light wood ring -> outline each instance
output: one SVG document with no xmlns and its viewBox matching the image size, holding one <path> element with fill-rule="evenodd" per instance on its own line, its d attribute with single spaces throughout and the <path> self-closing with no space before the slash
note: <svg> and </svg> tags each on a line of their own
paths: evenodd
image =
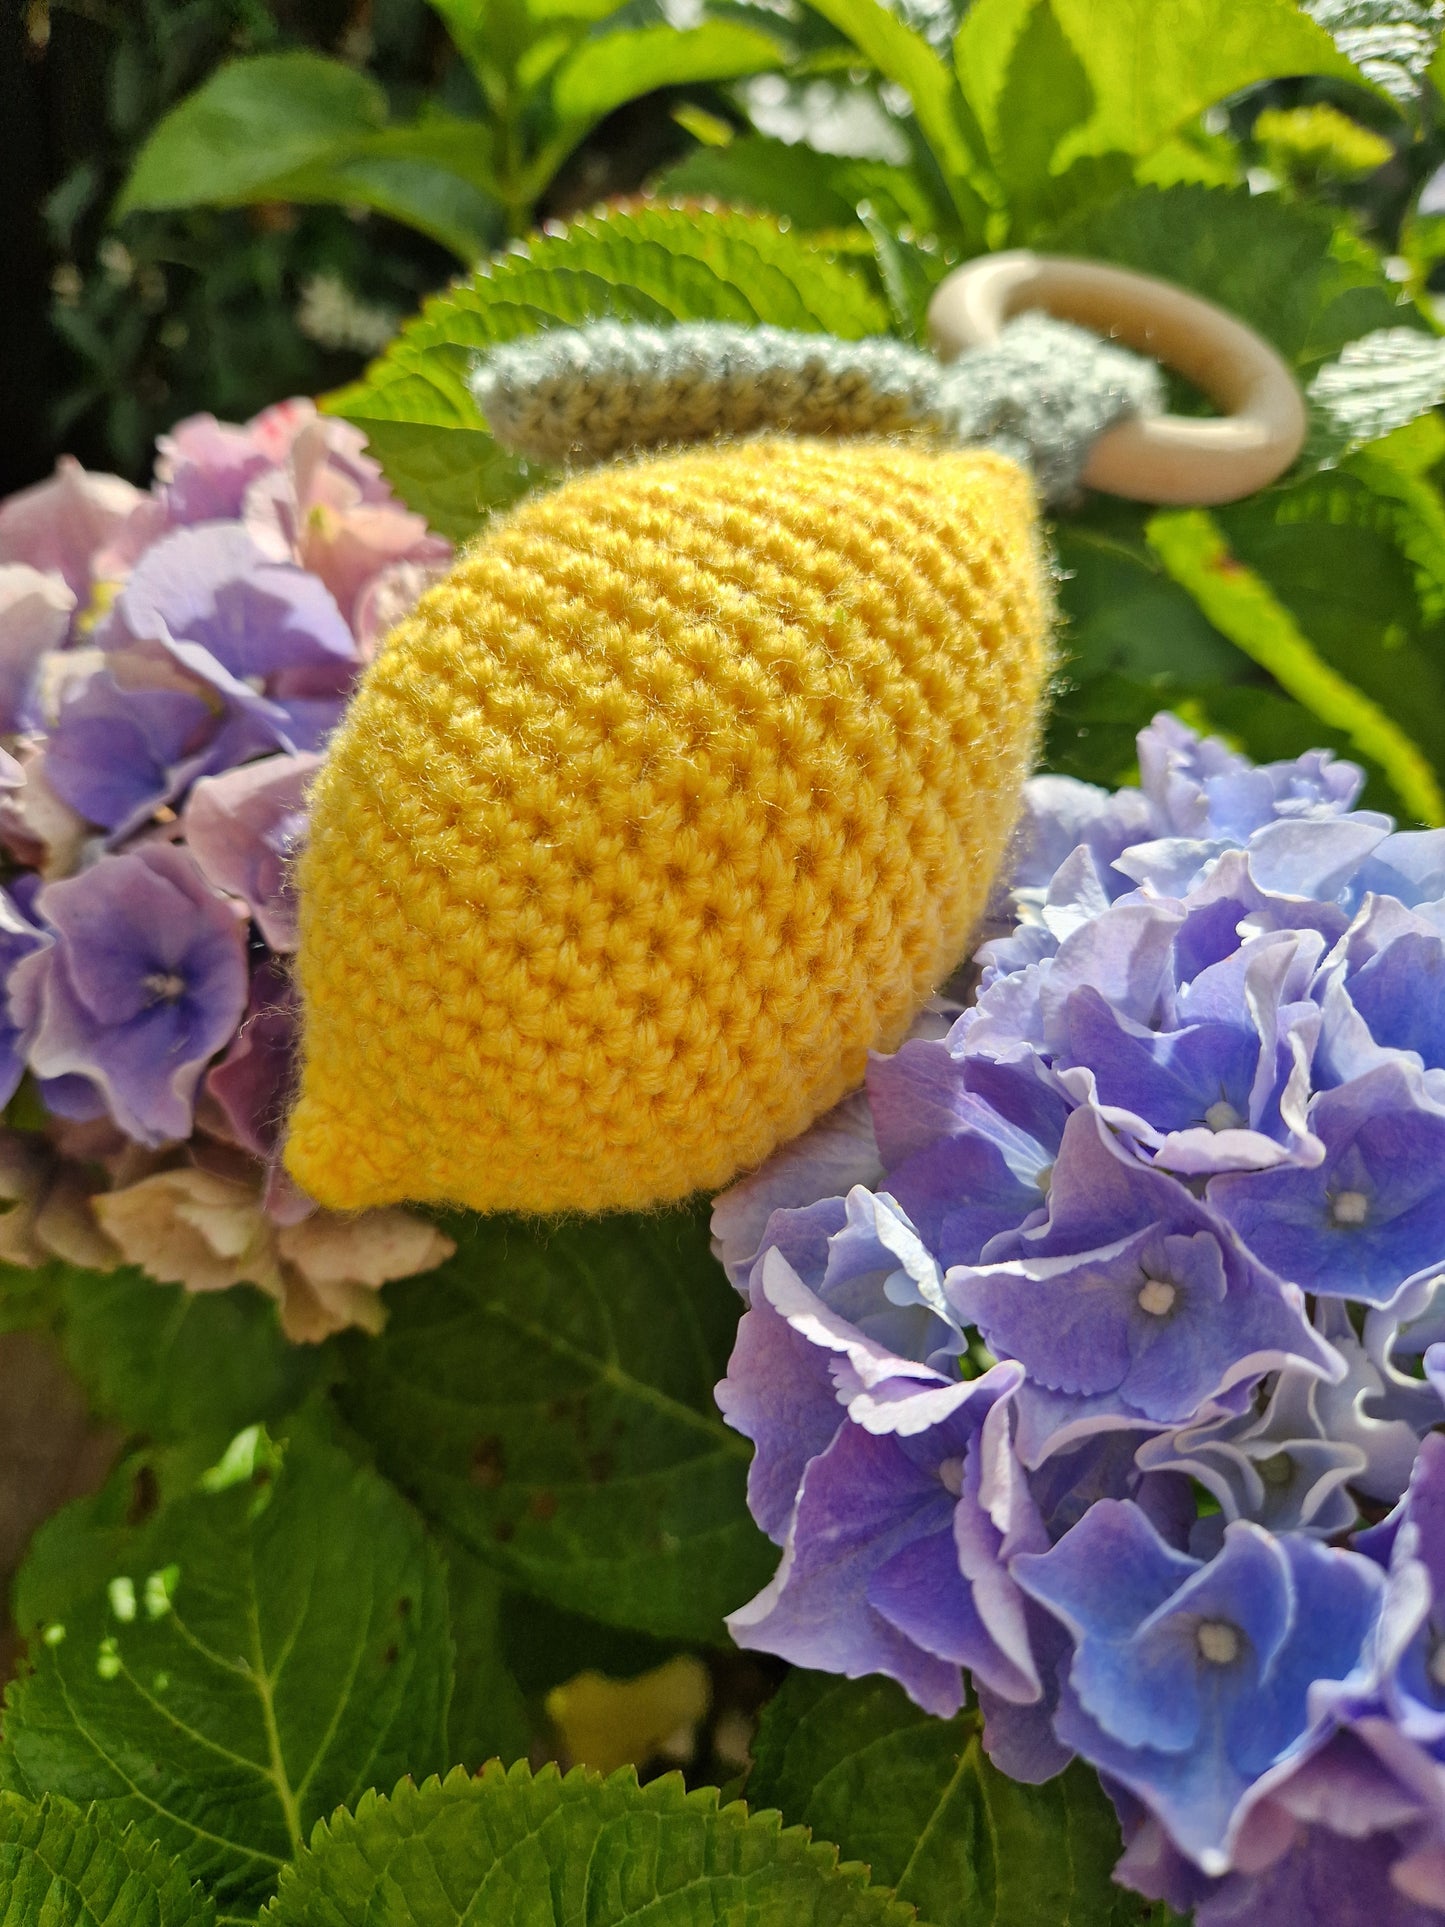
<svg viewBox="0 0 1445 1927">
<path fill-rule="evenodd" d="M 927 313 L 934 348 L 944 362 L 997 339 L 1007 319 L 1035 307 L 1148 355 L 1186 377 L 1225 412 L 1218 418 L 1192 418 L 1169 414 L 1131 418 L 1104 432 L 1091 450 L 1083 477 L 1089 486 L 1137 501 L 1200 506 L 1235 501 L 1273 482 L 1296 458 L 1306 438 L 1307 416 L 1304 398 L 1287 364 L 1257 333 L 1218 306 L 1163 280 L 1105 264 L 1017 250 L 980 257 L 952 273 L 939 285 Z"/>
</svg>

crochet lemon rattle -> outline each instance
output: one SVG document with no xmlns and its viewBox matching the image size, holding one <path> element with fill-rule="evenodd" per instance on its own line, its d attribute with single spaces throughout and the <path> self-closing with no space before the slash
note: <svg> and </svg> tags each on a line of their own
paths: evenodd
<svg viewBox="0 0 1445 1927">
<path fill-rule="evenodd" d="M 366 674 L 316 784 L 299 880 L 303 1071 L 286 1154 L 291 1172 L 318 1201 L 343 1210 L 410 1199 L 539 1212 L 639 1206 L 726 1184 L 860 1083 L 869 1050 L 895 1048 L 923 1002 L 964 956 L 1006 847 L 1036 744 L 1050 666 L 1051 594 L 1036 505 L 1088 483 L 1153 502 L 1230 500 L 1274 479 L 1299 452 L 1305 410 L 1275 353 L 1230 316 L 1161 282 L 1091 264 L 1013 253 L 978 261 L 943 284 L 929 316 L 938 357 L 901 345 L 714 325 L 559 329 L 495 351 L 476 370 L 475 393 L 496 437 L 529 457 L 569 467 L 569 477 L 494 523 L 391 637 Z M 1156 357 L 1171 363 L 1228 412 L 1206 421 L 1163 415 Z"/>
</svg>

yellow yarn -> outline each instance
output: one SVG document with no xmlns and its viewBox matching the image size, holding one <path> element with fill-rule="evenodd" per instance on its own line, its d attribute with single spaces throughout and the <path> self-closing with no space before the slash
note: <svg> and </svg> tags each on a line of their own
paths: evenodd
<svg viewBox="0 0 1445 1927">
<path fill-rule="evenodd" d="M 491 529 L 391 638 L 366 675 L 318 780 L 300 878 L 304 1069 L 285 1158 L 298 1182 L 333 1209 L 440 1199 L 485 1210 L 635 1207 L 722 1185 L 797 1132 L 861 1080 L 869 1047 L 894 1048 L 923 1001 L 964 955 L 1010 831 L 1035 741 L 1048 660 L 1049 601 L 1029 479 L 1004 456 L 877 443 L 774 439 L 703 449 L 588 473 L 526 503 Z"/>
</svg>

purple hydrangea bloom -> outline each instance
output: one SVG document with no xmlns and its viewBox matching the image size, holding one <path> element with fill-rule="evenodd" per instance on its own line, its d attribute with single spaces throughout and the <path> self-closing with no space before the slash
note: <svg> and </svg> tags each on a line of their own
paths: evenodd
<svg viewBox="0 0 1445 1927">
<path fill-rule="evenodd" d="M 1239 1250 L 1212 1214 L 1180 1182 L 1130 1161 L 1096 1112 L 1085 1108 L 1070 1116 L 1053 1174 L 1046 1223 L 993 1240 L 986 1264 L 949 1270 L 944 1291 L 961 1324 L 975 1324 L 993 1353 L 1018 1359 L 1029 1376 L 1019 1395 L 1021 1452 L 1030 1465 L 1106 1427 L 1152 1429 L 1189 1420 L 1239 1383 L 1253 1383 L 1265 1372 L 1297 1360 L 1322 1377 L 1339 1371 L 1333 1353 L 1308 1324 L 1299 1291 L 1276 1280 Z"/>
<path fill-rule="evenodd" d="M 1445 1267 L 1445 1108 L 1429 1101 L 1418 1076 L 1399 1063 L 1386 1063 L 1341 1087 L 1322 1093 L 1310 1107 L 1310 1125 L 1325 1149 L 1319 1164 L 1219 1176 L 1209 1183 L 1208 1200 L 1261 1262 L 1312 1291 L 1383 1306 L 1416 1279 L 1427 1279 Z"/>
<path fill-rule="evenodd" d="M 1022 1376 L 1017 1367 L 1001 1364 L 972 1379 L 951 1378 L 926 1360 L 947 1324 L 925 1300 L 937 1294 L 938 1274 L 898 1213 L 854 1193 L 854 1216 L 788 1225 L 794 1255 L 812 1274 L 810 1285 L 776 1245 L 754 1267 L 750 1300 L 719 1402 L 726 1418 L 758 1447 L 748 1490 L 755 1514 L 785 1550 L 773 1584 L 728 1622 L 737 1643 L 849 1674 L 886 1671 L 931 1711 L 952 1712 L 961 1702 L 964 1667 L 1008 1701 L 1037 1700 L 1042 1690 L 1033 1658 L 1024 1599 L 1007 1576 L 1006 1561 L 1019 1547 L 1046 1543 L 1010 1442 L 1007 1405 Z"/>
<path fill-rule="evenodd" d="M 44 774 L 53 791 L 89 822 L 116 833 L 119 839 L 144 825 L 159 806 L 175 801 L 207 762 L 217 739 L 216 711 L 196 690 L 182 687 L 122 687 L 109 666 L 102 662 L 85 678 L 69 685 L 44 753 Z"/>
<path fill-rule="evenodd" d="M 210 882 L 247 903 L 270 949 L 287 953 L 296 947 L 296 904 L 291 885 L 291 866 L 299 850 L 306 823 L 305 796 L 322 759 L 314 755 L 268 757 L 198 783 L 192 791 L 183 818 L 188 845 Z"/>
<path fill-rule="evenodd" d="M 21 960 L 42 948 L 47 942 L 47 936 L 23 914 L 9 891 L 0 888 L 0 975 L 7 981 Z M 19 1084 L 25 1068 L 20 1030 L 7 1007 L 0 1011 L 0 1104 L 7 1103 Z"/>
<path fill-rule="evenodd" d="M 219 522 L 178 530 L 150 548 L 127 580 L 100 635 L 102 646 L 169 662 L 211 699 L 251 723 L 257 743 L 291 751 L 314 750 L 338 719 L 358 661 L 354 638 L 332 596 L 318 579 L 292 564 L 269 561 L 242 524 Z"/>
<path fill-rule="evenodd" d="M 1065 1625 L 1074 1647 L 1056 1721 L 1058 1736 L 1143 1801 L 1161 1818 L 1179 1848 L 1211 1876 L 1228 1871 L 1230 1848 L 1251 1796 L 1328 1733 L 1328 1702 L 1362 1680 L 1385 1586 L 1372 1562 L 1298 1536 L 1276 1538 L 1251 1522 L 1233 1522 L 1216 1557 L 1206 1563 L 1168 1547 L 1139 1508 L 1103 1499 L 1048 1553 L 1020 1555 L 1011 1568 L 1016 1581 Z"/>
<path fill-rule="evenodd" d="M 1214 1926 L 1265 1918 L 1314 1927 L 1343 1868 L 1359 1870 L 1361 1918 L 1404 1925 L 1445 1909 L 1445 1559 L 1430 1481 L 1445 1472 L 1445 1187 L 1445 832 L 1395 832 L 1388 819 L 1355 807 L 1360 773 L 1321 754 L 1260 768 L 1164 717 L 1140 737 L 1141 789 L 1114 794 L 1053 777 L 1029 784 L 1010 886 L 995 893 L 974 996 L 955 1020 L 869 1062 L 867 1088 L 717 1203 L 716 1232 L 749 1303 L 721 1397 L 730 1420 L 755 1441 L 752 1508 L 786 1551 L 774 1585 L 739 1618 L 740 1635 L 817 1667 L 890 1671 L 926 1706 L 954 1703 L 932 1661 L 974 1670 L 987 1745 L 1007 1772 L 1042 1779 L 1075 1751 L 1096 1764 L 1120 1808 L 1130 1843 L 1118 1877 Z M 986 1432 L 1016 1509 L 969 1568 L 944 1535 L 943 1467 L 963 1498 Z M 950 1438 L 1003 1370 L 1013 1373 L 953 1474 Z M 1410 1494 L 1382 1528 L 1359 1533 L 1361 1514 L 1397 1500 Z M 1007 1641 L 979 1601 L 1010 1599 Z"/>
<path fill-rule="evenodd" d="M 10 1018 L 23 1034 L 26 1060 L 41 1079 L 81 1078 L 94 1086 L 120 1129 L 143 1143 L 158 1145 L 190 1134 L 196 1090 L 206 1065 L 234 1034 L 247 1001 L 245 931 L 232 902 L 209 887 L 187 852 L 154 843 L 127 854 L 104 857 L 78 876 L 43 887 L 35 902 L 54 940 L 20 960 L 9 972 Z"/>
</svg>

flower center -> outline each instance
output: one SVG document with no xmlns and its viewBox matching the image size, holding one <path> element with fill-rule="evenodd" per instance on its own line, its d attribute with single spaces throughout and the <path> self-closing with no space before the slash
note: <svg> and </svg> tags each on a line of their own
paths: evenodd
<svg viewBox="0 0 1445 1927">
<path fill-rule="evenodd" d="M 1437 1640 L 1431 1650 L 1427 1664 L 1427 1671 L 1432 1682 L 1438 1687 L 1445 1688 L 1445 1640 Z"/>
<path fill-rule="evenodd" d="M 961 1495 L 962 1489 L 964 1467 L 962 1458 L 956 1457 L 943 1460 L 938 1467 L 938 1476 L 945 1489 L 955 1497 Z"/>
<path fill-rule="evenodd" d="M 1150 1315 L 1162 1317 L 1171 1311 L 1177 1298 L 1177 1289 L 1171 1282 L 1148 1276 L 1138 1294 L 1137 1302 L 1141 1309 Z"/>
<path fill-rule="evenodd" d="M 1279 1488 L 1286 1486 L 1290 1483 L 1293 1475 L 1293 1464 L 1288 1454 L 1281 1452 L 1259 1462 L 1257 1468 L 1262 1481 L 1267 1485 Z"/>
<path fill-rule="evenodd" d="M 1245 1120 L 1234 1106 L 1226 1100 L 1222 1099 L 1210 1105 L 1204 1114 L 1204 1123 L 1211 1132 L 1216 1133 L 1226 1130 L 1242 1128 Z"/>
<path fill-rule="evenodd" d="M 173 972 L 154 972 L 143 978 L 143 988 L 148 992 L 153 1003 L 178 1001 L 184 994 L 187 986 L 184 978 Z"/>
<path fill-rule="evenodd" d="M 1329 1210 L 1332 1223 L 1337 1227 L 1356 1228 L 1365 1224 L 1369 1213 L 1369 1200 L 1365 1193 L 1357 1190 L 1347 1190 L 1335 1194 L 1330 1200 Z"/>
<path fill-rule="evenodd" d="M 1207 1620 L 1200 1623 L 1196 1631 L 1196 1643 L 1201 1657 L 1210 1664 L 1221 1666 L 1232 1664 L 1238 1657 L 1241 1649 L 1241 1637 L 1237 1628 L 1230 1622 Z"/>
</svg>

